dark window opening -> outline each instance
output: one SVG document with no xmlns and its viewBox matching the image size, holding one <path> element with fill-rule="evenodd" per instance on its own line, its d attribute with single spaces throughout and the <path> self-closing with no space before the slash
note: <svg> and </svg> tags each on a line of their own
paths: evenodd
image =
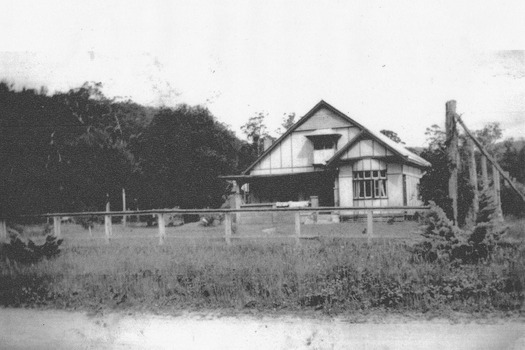
<svg viewBox="0 0 525 350">
<path fill-rule="evenodd" d="M 354 181 L 353 179 L 354 187 L 354 199 L 368 199 L 387 198 L 387 190 L 386 185 L 387 181 L 386 174 L 386 170 L 379 170 L 375 171 L 358 171 L 354 172 Z"/>
</svg>

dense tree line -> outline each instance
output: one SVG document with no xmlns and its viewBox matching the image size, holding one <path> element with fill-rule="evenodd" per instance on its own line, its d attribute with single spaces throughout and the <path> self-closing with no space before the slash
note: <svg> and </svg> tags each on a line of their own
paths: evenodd
<svg viewBox="0 0 525 350">
<path fill-rule="evenodd" d="M 228 185 L 217 177 L 222 174 L 237 173 L 255 159 L 250 145 L 238 139 L 228 127 L 218 121 L 206 108 L 181 105 L 174 108 L 155 108 L 142 106 L 131 101 L 118 102 L 107 98 L 102 94 L 100 84 L 87 84 L 64 93 L 47 94 L 44 88 L 39 91 L 30 89 L 17 90 L 11 85 L 2 81 L 0 90 L 0 215 L 91 210 L 103 210 L 108 194 L 115 210 L 121 210 L 121 190 L 126 189 L 129 207 L 143 209 L 179 206 L 189 208 L 218 206 Z"/>
</svg>

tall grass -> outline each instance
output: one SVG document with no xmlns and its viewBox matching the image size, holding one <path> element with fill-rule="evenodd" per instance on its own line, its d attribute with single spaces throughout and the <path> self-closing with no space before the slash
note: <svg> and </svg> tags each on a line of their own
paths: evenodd
<svg viewBox="0 0 525 350">
<path fill-rule="evenodd" d="M 0 278 L 0 304 L 8 306 L 43 305 L 62 308 L 134 308 L 156 310 L 191 308 L 222 309 L 241 309 L 245 308 L 298 310 L 307 309 L 321 309 L 333 313 L 381 308 L 422 312 L 430 310 L 455 310 L 467 312 L 499 310 L 520 310 L 523 306 L 525 279 L 525 250 L 522 245 L 512 244 L 498 249 L 491 263 L 457 266 L 450 264 L 419 261 L 410 253 L 410 244 L 391 240 L 379 240 L 369 245 L 363 240 L 353 239 L 322 238 L 318 241 L 306 241 L 299 247 L 283 242 L 235 242 L 231 247 L 217 241 L 167 241 L 164 246 L 158 246 L 154 240 L 113 241 L 109 246 L 102 243 L 78 244 L 67 244 L 60 257 L 30 266 L 2 267 Z"/>
</svg>

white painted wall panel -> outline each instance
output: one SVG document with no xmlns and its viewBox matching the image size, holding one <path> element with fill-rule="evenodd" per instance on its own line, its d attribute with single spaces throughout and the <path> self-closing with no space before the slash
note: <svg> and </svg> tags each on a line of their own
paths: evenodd
<svg viewBox="0 0 525 350">
<path fill-rule="evenodd" d="M 386 152 L 387 152 L 386 148 L 384 147 L 376 141 L 373 141 L 373 155 L 376 156 L 386 156 Z"/>
<path fill-rule="evenodd" d="M 388 163 L 387 169 L 387 173 L 390 174 L 401 174 L 402 172 L 402 164 L 394 163 Z"/>
<path fill-rule="evenodd" d="M 281 149 L 282 168 L 288 168 L 293 166 L 292 161 L 292 144 L 290 136 L 288 136 L 282 141 L 278 147 L 282 148 Z"/>
<path fill-rule="evenodd" d="M 281 145 L 278 145 L 270 154 L 270 158 L 271 166 L 272 170 L 275 169 L 281 168 Z"/>
<path fill-rule="evenodd" d="M 419 189 L 418 191 L 419 178 L 414 176 L 407 175 L 406 177 L 407 187 L 407 205 L 409 206 L 413 206 L 422 205 L 422 203 L 419 199 Z"/>
<path fill-rule="evenodd" d="M 368 158 L 366 159 L 361 159 L 357 161 L 353 164 L 353 170 L 356 171 L 377 170 L 383 170 L 387 169 L 387 164 L 383 161 L 375 159 Z"/>
<path fill-rule="evenodd" d="M 339 194 L 340 206 L 350 206 L 350 207 L 355 205 L 353 199 L 353 180 L 352 173 L 353 175 L 353 170 L 351 165 L 342 165 L 339 170 Z M 354 213 L 350 211 L 346 212 L 344 211 L 340 213 L 343 215 L 351 215 Z"/>
<path fill-rule="evenodd" d="M 360 146 L 360 155 L 363 156 L 372 156 L 373 154 L 373 141 L 371 140 L 361 140 L 360 142 L 359 140 Z"/>
<path fill-rule="evenodd" d="M 259 169 L 255 170 L 255 169 L 250 172 L 251 175 L 266 175 L 270 174 L 270 169 Z"/>
<path fill-rule="evenodd" d="M 387 174 L 387 184 L 388 206 L 403 206 L 403 181 L 402 174 Z"/>
<path fill-rule="evenodd" d="M 259 169 L 270 169 L 270 164 L 271 164 L 269 156 L 266 156 L 261 160 Z"/>
<path fill-rule="evenodd" d="M 346 153 L 346 155 L 341 158 L 343 159 L 348 159 L 360 157 L 360 152 L 359 143 L 357 143 L 351 147 Z"/>
<path fill-rule="evenodd" d="M 322 108 L 313 115 L 306 121 L 295 130 L 312 130 L 328 128 L 333 128 L 349 126 L 351 125 L 348 121 L 338 116 L 334 113 L 327 109 Z"/>
<path fill-rule="evenodd" d="M 308 166 L 313 164 L 313 145 L 311 141 L 306 138 L 307 133 L 301 132 L 293 132 L 291 135 L 291 139 L 293 151 L 293 157 L 292 161 L 294 167 Z"/>
</svg>

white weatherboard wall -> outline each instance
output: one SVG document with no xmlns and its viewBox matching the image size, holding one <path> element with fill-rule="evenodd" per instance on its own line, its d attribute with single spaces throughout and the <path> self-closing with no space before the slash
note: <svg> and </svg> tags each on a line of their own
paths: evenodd
<svg viewBox="0 0 525 350">
<path fill-rule="evenodd" d="M 337 149 L 341 148 L 352 138 L 359 133 L 360 129 L 354 126 L 344 119 L 335 114 L 328 109 L 322 108 L 313 115 L 295 130 L 277 144 L 253 169 L 249 174 L 256 175 L 285 174 L 307 172 L 314 171 L 313 160 L 313 143 L 306 137 L 309 135 L 323 133 L 339 134 L 340 136 L 337 142 Z"/>
<path fill-rule="evenodd" d="M 389 163 L 387 166 L 387 182 L 388 204 L 390 206 L 403 206 L 403 165 L 398 163 Z"/>
<path fill-rule="evenodd" d="M 344 207 L 349 206 L 353 206 L 353 170 L 351 165 L 342 165 L 339 170 L 339 192 L 340 206 Z"/>
<path fill-rule="evenodd" d="M 415 206 L 423 204 L 419 199 L 419 190 L 418 188 L 420 179 L 422 176 L 421 170 L 417 168 L 412 166 L 404 165 L 403 168 L 403 174 L 405 175 L 407 192 L 407 206 Z"/>
<path fill-rule="evenodd" d="M 364 139 L 357 142 L 341 156 L 340 160 L 350 160 L 355 158 L 364 157 L 378 157 L 391 156 L 394 154 L 389 150 L 384 147 L 378 142 L 374 140 L 368 139 Z"/>
</svg>

